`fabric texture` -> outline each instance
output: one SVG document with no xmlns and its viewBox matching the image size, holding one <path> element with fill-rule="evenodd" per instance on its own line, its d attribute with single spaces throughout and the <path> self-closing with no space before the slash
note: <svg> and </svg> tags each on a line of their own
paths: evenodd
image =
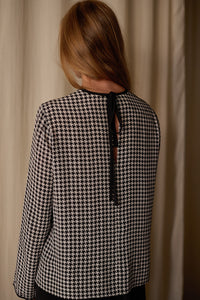
<svg viewBox="0 0 200 300">
<path fill-rule="evenodd" d="M 123 124 L 119 135 L 117 161 L 115 168 L 116 188 L 118 199 L 118 206 L 110 198 L 110 145 L 107 106 L 108 94 L 96 93 L 85 90 L 78 90 L 64 97 L 46 101 L 40 105 L 37 112 L 32 140 L 28 173 L 19 241 L 15 274 L 13 284 L 17 295 L 22 298 L 33 299 L 36 295 L 36 284 L 45 291 L 58 297 L 69 299 L 83 299 L 116 296 L 126 294 L 134 287 L 143 285 L 150 280 L 150 238 L 154 192 L 161 137 L 158 118 L 155 112 L 147 102 L 128 91 L 116 93 L 116 102 Z"/>
</svg>

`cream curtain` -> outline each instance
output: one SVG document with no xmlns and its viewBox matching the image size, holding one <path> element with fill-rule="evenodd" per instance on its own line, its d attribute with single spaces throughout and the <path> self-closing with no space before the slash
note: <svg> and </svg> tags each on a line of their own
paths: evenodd
<svg viewBox="0 0 200 300">
<path fill-rule="evenodd" d="M 187 296 L 183 299 L 190 299 L 191 292 L 196 296 L 191 299 L 200 299 L 200 291 L 197 283 L 190 292 L 190 284 L 193 280 L 191 268 L 189 269 L 189 258 L 184 257 L 184 217 L 188 217 L 187 224 L 191 222 L 192 211 L 187 215 L 184 209 L 184 201 L 189 206 L 187 199 L 194 202 L 199 193 L 197 187 L 191 198 L 188 191 L 192 190 L 192 181 L 185 192 L 185 175 L 187 171 L 186 157 L 191 149 L 186 153 L 186 121 L 193 121 L 192 112 L 187 116 L 186 106 L 191 100 L 186 94 L 185 45 L 185 4 L 183 0 L 104 0 L 115 12 L 119 20 L 124 36 L 127 52 L 127 57 L 133 81 L 134 92 L 149 103 L 155 110 L 159 118 L 161 129 L 161 147 L 157 177 L 153 213 L 151 259 L 151 280 L 146 286 L 147 299 L 154 300 L 182 300 L 184 293 L 184 258 L 190 274 L 187 278 Z M 62 0 L 0 0 L 0 129 L 0 193 L 1 199 L 0 206 L 0 241 L 1 245 L 0 260 L 0 299 L 9 300 L 17 299 L 12 284 L 14 273 L 25 188 L 31 140 L 33 131 L 34 119 L 38 106 L 45 101 L 66 95 L 76 90 L 68 84 L 60 67 L 58 55 L 58 33 L 60 20 L 71 5 L 78 1 Z M 194 251 L 196 265 L 200 265 L 199 255 Z M 191 108 L 195 114 L 197 107 L 197 100 Z M 191 249 L 186 247 L 188 256 Z M 197 9 L 194 13 L 197 19 Z M 195 17 L 190 14 L 189 19 Z M 193 155 L 197 154 L 193 148 Z M 190 40 L 195 37 L 195 32 Z"/>
</svg>

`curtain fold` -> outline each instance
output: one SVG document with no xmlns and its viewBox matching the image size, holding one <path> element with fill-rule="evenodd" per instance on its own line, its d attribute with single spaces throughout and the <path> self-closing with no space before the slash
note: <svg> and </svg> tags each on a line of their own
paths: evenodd
<svg viewBox="0 0 200 300">
<path fill-rule="evenodd" d="M 186 117 L 185 115 L 187 125 L 185 135 L 186 140 L 185 147 L 185 194 L 184 225 L 185 229 L 184 242 L 184 300 L 191 299 L 200 299 L 200 261 L 199 257 L 200 249 L 199 226 L 200 206 L 200 191 L 199 187 L 200 177 L 200 140 L 199 136 L 200 128 L 200 120 L 199 116 L 200 108 L 200 86 L 199 82 L 200 78 L 200 19 L 200 2 L 196 0 L 195 1 L 185 0 L 185 10 L 186 14 L 185 19 L 186 26 L 185 35 L 186 70 Z"/>
<path fill-rule="evenodd" d="M 184 182 L 185 112 L 185 71 L 184 48 L 184 3 L 182 0 L 174 1 L 147 1 L 130 1 L 129 4 L 129 36 L 131 43 L 129 46 L 129 54 L 132 53 L 130 64 L 131 64 L 131 72 L 134 83 L 134 88 L 137 94 L 151 104 L 158 114 L 161 124 L 161 149 L 159 161 L 153 212 L 152 235 L 152 256 L 151 281 L 147 286 L 149 299 L 182 299 L 183 287 L 183 233 L 184 227 L 183 216 L 184 192 L 183 194 Z"/>
<path fill-rule="evenodd" d="M 146 285 L 147 299 L 154 300 L 181 300 L 183 296 L 184 221 L 184 206 L 186 127 L 187 112 L 185 107 L 188 100 L 185 94 L 185 5 L 184 0 L 168 0 L 164 1 L 156 0 L 104 0 L 113 9 L 119 20 L 124 37 L 127 57 L 132 79 L 134 93 L 149 103 L 156 112 L 160 121 L 161 133 L 161 146 L 155 190 L 153 213 L 151 253 L 151 281 Z M 69 0 L 9 0 L 5 1 L 0 0 L 0 63 L 1 67 L 0 80 L 0 161 L 1 165 L 0 174 L 0 222 L 1 226 L 0 235 L 1 248 L 0 259 L 0 299 L 11 300 L 17 299 L 12 286 L 21 220 L 31 142 L 36 111 L 40 103 L 69 94 L 75 90 L 67 81 L 60 66 L 59 58 L 58 39 L 59 23 L 62 17 L 75 1 Z"/>
</svg>

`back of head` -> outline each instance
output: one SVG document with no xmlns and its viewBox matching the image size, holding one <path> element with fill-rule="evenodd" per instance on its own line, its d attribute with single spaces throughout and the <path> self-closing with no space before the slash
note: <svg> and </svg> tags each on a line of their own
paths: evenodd
<svg viewBox="0 0 200 300">
<path fill-rule="evenodd" d="M 121 31 L 116 16 L 110 7 L 101 1 L 93 0 L 87 0 L 85 1 L 79 1 L 73 5 L 62 19 L 60 25 L 59 39 L 60 57 L 62 67 L 66 76 L 71 84 L 76 88 L 82 88 L 76 81 L 70 70 L 74 71 L 76 75 L 84 74 L 94 79 L 105 79 L 113 81 L 131 91 L 131 81 L 125 57 L 124 43 Z"/>
</svg>

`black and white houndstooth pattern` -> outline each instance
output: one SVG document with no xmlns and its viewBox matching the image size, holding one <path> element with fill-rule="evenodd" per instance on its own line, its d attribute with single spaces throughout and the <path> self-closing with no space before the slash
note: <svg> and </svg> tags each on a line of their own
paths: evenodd
<svg viewBox="0 0 200 300">
<path fill-rule="evenodd" d="M 13 284 L 17 295 L 22 298 L 31 299 L 35 297 L 35 281 L 44 290 L 56 296 L 68 299 L 86 299 L 126 294 L 134 287 L 148 283 L 150 275 L 150 237 L 155 184 L 161 137 L 159 123 L 156 113 L 145 101 L 128 91 L 117 94 L 117 102 L 121 115 L 123 126 L 119 136 L 116 170 L 117 194 L 121 205 L 115 205 L 109 198 L 109 167 L 110 151 L 108 123 L 106 109 L 107 95 L 79 89 L 69 95 L 42 103 L 38 108 L 32 140 L 29 165 L 18 248 L 16 267 Z"/>
</svg>

